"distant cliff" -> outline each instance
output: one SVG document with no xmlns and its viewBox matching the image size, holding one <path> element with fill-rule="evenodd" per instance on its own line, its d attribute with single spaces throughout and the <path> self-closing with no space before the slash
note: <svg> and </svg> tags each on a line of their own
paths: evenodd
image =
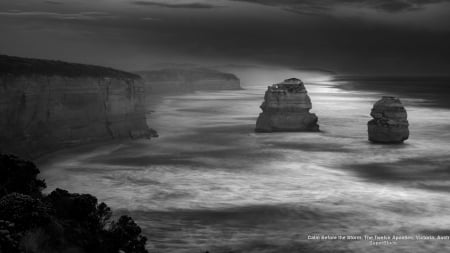
<svg viewBox="0 0 450 253">
<path fill-rule="evenodd" d="M 186 92 L 201 90 L 228 90 L 241 89 L 240 81 L 234 74 L 226 73 L 214 70 L 202 68 L 169 68 L 158 70 L 136 72 L 144 79 L 146 91 L 153 93 L 163 93 Z"/>
<path fill-rule="evenodd" d="M 127 137 L 127 138 L 148 137 L 152 134 L 146 123 L 143 82 L 138 75 L 103 67 L 46 60 L 20 58 L 0 55 L 0 113 L 2 117 L 0 124 L 0 151 L 6 153 L 14 153 L 30 158 L 67 146 L 95 141 Z"/>
</svg>

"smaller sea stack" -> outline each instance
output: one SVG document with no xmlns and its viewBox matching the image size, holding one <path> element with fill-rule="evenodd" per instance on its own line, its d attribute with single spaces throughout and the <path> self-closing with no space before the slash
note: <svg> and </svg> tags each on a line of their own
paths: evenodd
<svg viewBox="0 0 450 253">
<path fill-rule="evenodd" d="M 370 142 L 390 144 L 402 143 L 409 138 L 409 124 L 407 120 L 407 113 L 399 98 L 388 96 L 383 96 L 381 100 L 377 101 L 372 108 L 371 115 L 374 118 L 368 122 L 368 134 Z"/>
<path fill-rule="evenodd" d="M 260 107 L 263 111 L 259 116 L 256 125 L 255 132 L 281 132 L 308 131 L 312 132 L 319 131 L 318 119 L 316 115 L 308 111 L 312 108 L 311 100 L 308 95 L 305 87 L 302 81 L 296 78 L 292 78 L 286 80 L 283 82 L 269 86 L 265 94 L 264 101 Z"/>
</svg>

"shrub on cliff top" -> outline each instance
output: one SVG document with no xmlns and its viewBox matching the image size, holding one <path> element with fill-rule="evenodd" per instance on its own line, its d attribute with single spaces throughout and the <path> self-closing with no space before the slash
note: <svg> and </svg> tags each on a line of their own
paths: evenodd
<svg viewBox="0 0 450 253">
<path fill-rule="evenodd" d="M 83 194 L 69 193 L 68 191 L 60 189 L 56 189 L 45 198 L 45 201 L 51 205 L 55 212 L 55 216 L 65 232 L 64 238 L 60 239 L 73 243 L 87 252 L 104 252 L 102 249 L 108 246 L 103 244 L 104 238 L 106 234 L 105 226 L 109 221 L 112 214 L 111 210 L 106 204 L 102 203 L 98 204 L 97 198 L 88 194 Z"/>
<path fill-rule="evenodd" d="M 121 216 L 117 222 L 112 222 L 111 228 L 109 231 L 109 238 L 110 242 L 114 249 L 118 249 L 128 253 L 143 253 L 147 252 L 145 246 L 147 238 L 141 235 L 141 228 L 136 224 L 132 218 L 124 215 L 125 216 Z"/>
<path fill-rule="evenodd" d="M 130 216 L 121 216 L 118 221 L 111 221 L 112 211 L 105 203 L 98 203 L 97 198 L 89 194 L 82 194 L 70 193 L 66 190 L 56 189 L 47 196 L 43 196 L 41 190 L 46 187 L 44 181 L 36 178 L 39 170 L 33 163 L 22 160 L 14 156 L 0 154 L 0 253 L 33 252 L 39 253 L 74 252 L 112 253 L 121 251 L 127 253 L 148 253 L 145 248 L 146 238 L 141 235 L 141 229 Z"/>
<path fill-rule="evenodd" d="M 45 181 L 43 180 L 37 179 L 37 176 L 40 172 L 38 168 L 31 162 L 20 159 L 18 157 L 11 155 L 4 155 L 0 154 L 0 198 L 10 193 L 18 193 L 32 196 L 33 197 L 40 197 L 42 189 L 46 187 Z"/>
<path fill-rule="evenodd" d="M 104 203 L 98 204 L 97 198 L 89 194 L 83 194 L 69 193 L 68 191 L 60 189 L 56 189 L 48 195 L 45 199 L 47 201 L 51 204 L 55 211 L 55 216 L 60 219 L 69 220 L 85 226 L 91 230 L 99 230 L 103 228 L 111 217 L 112 213 L 110 208 Z"/>
<path fill-rule="evenodd" d="M 52 210 L 39 199 L 30 196 L 17 193 L 12 193 L 5 196 L 0 199 L 0 219 L 9 221 L 15 224 L 16 228 L 23 230 L 31 229 L 32 228 L 42 226 L 48 223 L 50 220 Z"/>
</svg>

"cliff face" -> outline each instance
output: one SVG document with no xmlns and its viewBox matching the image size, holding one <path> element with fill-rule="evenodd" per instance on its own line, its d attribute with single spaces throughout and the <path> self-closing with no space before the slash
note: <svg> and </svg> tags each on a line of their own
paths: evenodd
<svg viewBox="0 0 450 253">
<path fill-rule="evenodd" d="M 376 143 L 401 143 L 409 138 L 409 124 L 407 120 L 407 113 L 401 102 L 398 98 L 385 96 L 383 98 L 375 103 L 371 113 L 373 119 L 368 122 L 368 133 L 370 141 Z"/>
<path fill-rule="evenodd" d="M 189 92 L 199 90 L 230 90 L 241 89 L 240 84 L 240 80 L 234 75 L 229 73 L 225 73 L 209 69 L 197 68 L 191 68 L 187 69 L 166 69 L 151 71 L 146 71 L 136 72 L 144 79 L 146 91 L 153 93 Z"/>
<path fill-rule="evenodd" d="M 264 101 L 261 107 L 263 111 L 258 118 L 255 131 L 260 132 L 289 131 L 318 131 L 319 127 L 317 123 L 318 119 L 316 115 L 309 112 L 312 107 L 311 101 L 304 86 L 303 82 L 298 79 L 292 78 L 293 79 L 288 79 L 281 83 L 269 86 L 265 94 Z"/>
<path fill-rule="evenodd" d="M 35 60 L 12 57 L 6 59 L 4 55 L 0 59 L 0 66 L 7 66 L 0 71 L 0 113 L 3 119 L 0 123 L 0 151 L 6 153 L 15 153 L 30 158 L 67 146 L 95 141 L 127 137 L 127 138 L 150 137 L 152 133 L 146 123 L 143 82 L 137 76 L 127 73 L 99 67 L 40 60 Z"/>
</svg>

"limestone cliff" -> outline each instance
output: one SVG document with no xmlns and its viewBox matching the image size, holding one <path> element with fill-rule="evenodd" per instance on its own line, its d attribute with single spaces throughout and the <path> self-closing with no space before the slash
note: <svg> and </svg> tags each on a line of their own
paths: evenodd
<svg viewBox="0 0 450 253">
<path fill-rule="evenodd" d="M 291 131 L 319 131 L 319 127 L 317 123 L 318 119 L 316 115 L 309 112 L 312 107 L 311 101 L 308 95 L 305 87 L 302 81 L 295 78 L 285 80 L 284 82 L 269 86 L 267 91 L 266 91 L 263 104 L 260 106 L 263 111 L 258 118 L 255 131 L 260 132 Z"/>
<path fill-rule="evenodd" d="M 407 113 L 400 100 L 395 97 L 384 96 L 382 99 L 376 102 L 371 112 L 373 119 L 368 122 L 368 130 L 369 140 L 376 143 L 401 143 L 409 138 L 409 124 L 407 120 Z"/>
<path fill-rule="evenodd" d="M 127 137 L 127 138 L 150 137 L 152 132 L 147 126 L 145 113 L 143 83 L 137 75 L 102 67 L 53 61 L 30 59 L 6 56 L 0 56 L 0 113 L 2 117 L 0 124 L 0 151 L 6 153 L 15 153 L 30 158 L 67 146 L 95 141 Z"/>
<path fill-rule="evenodd" d="M 189 92 L 199 90 L 228 90 L 241 89 L 240 84 L 240 80 L 234 75 L 229 73 L 225 73 L 214 70 L 202 68 L 170 68 L 158 70 L 136 72 L 144 79 L 146 91 L 153 93 L 164 93 L 185 92 Z"/>
</svg>

